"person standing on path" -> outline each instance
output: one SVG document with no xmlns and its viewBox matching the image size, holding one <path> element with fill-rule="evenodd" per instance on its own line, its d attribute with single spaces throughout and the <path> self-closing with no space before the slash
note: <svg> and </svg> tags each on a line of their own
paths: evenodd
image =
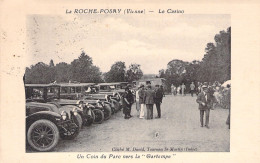
<svg viewBox="0 0 260 163">
<path fill-rule="evenodd" d="M 226 97 L 227 109 L 229 109 L 229 114 L 227 118 L 226 123 L 229 127 L 230 130 L 230 109 L 231 107 L 230 106 L 231 102 L 230 104 L 231 100 L 230 101 L 231 97 L 231 89 L 229 84 L 227 85 L 228 91 L 227 89 Z"/>
<path fill-rule="evenodd" d="M 164 98 L 165 96 L 165 94 L 164 89 L 162 84 L 159 88 L 161 91 Z"/>
<path fill-rule="evenodd" d="M 136 104 L 137 116 L 138 118 L 140 115 L 140 105 L 139 98 L 140 100 L 139 96 L 139 92 L 141 88 L 139 86 L 138 89 L 135 93 L 136 94 L 135 97 Z"/>
<path fill-rule="evenodd" d="M 214 95 L 215 90 L 213 86 L 211 85 L 209 85 L 208 88 L 208 92 L 211 100 L 210 103 L 210 109 L 214 110 L 213 104 L 216 102 Z"/>
<path fill-rule="evenodd" d="M 202 87 L 202 91 L 198 96 L 196 102 L 199 103 L 200 117 L 201 128 L 202 126 L 203 128 L 203 121 L 204 113 L 206 113 L 206 118 L 205 127 L 209 129 L 209 120 L 210 106 L 211 108 L 210 103 L 210 95 L 209 95 L 207 86 L 203 85 Z"/>
<path fill-rule="evenodd" d="M 125 92 L 123 96 L 123 112 L 125 115 L 125 117 L 123 118 L 128 119 L 132 117 L 130 113 L 131 113 L 131 108 L 133 100 L 133 97 L 131 92 L 127 86 L 125 89 Z"/>
<path fill-rule="evenodd" d="M 182 96 L 186 95 L 185 94 L 185 91 L 186 87 L 184 83 L 183 82 L 181 86 Z"/>
<path fill-rule="evenodd" d="M 175 86 L 172 84 L 171 87 L 171 92 L 173 96 L 174 94 Z"/>
<path fill-rule="evenodd" d="M 195 90 L 195 86 L 193 81 L 190 85 L 190 91 L 192 98 L 193 96 L 193 94 Z"/>
<path fill-rule="evenodd" d="M 140 90 L 138 92 L 139 99 L 140 109 L 140 114 L 139 118 L 142 119 L 144 118 L 144 114 L 145 114 L 144 110 L 145 106 L 144 101 L 144 91 L 145 93 L 144 89 L 144 85 L 142 83 L 140 86 Z"/>
<path fill-rule="evenodd" d="M 144 103 L 146 104 L 147 112 L 147 119 L 153 119 L 153 108 L 154 102 L 155 92 L 151 89 L 151 85 L 149 84 L 147 87 L 147 89 L 144 93 Z"/>
<path fill-rule="evenodd" d="M 163 93 L 161 89 L 160 90 L 159 85 L 155 85 L 155 95 L 154 102 L 156 106 L 157 112 L 157 117 L 155 118 L 161 118 L 161 110 L 160 106 L 162 102 L 163 97 Z"/>
</svg>

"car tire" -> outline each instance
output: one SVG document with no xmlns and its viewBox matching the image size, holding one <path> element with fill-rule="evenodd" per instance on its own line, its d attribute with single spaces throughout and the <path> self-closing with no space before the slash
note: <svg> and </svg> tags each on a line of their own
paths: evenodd
<svg viewBox="0 0 260 163">
<path fill-rule="evenodd" d="M 83 121 L 80 115 L 78 113 L 76 116 L 78 123 L 79 128 L 80 128 L 81 130 Z"/>
<path fill-rule="evenodd" d="M 52 122 L 48 120 L 44 119 L 40 120 L 38 120 L 31 124 L 28 130 L 27 135 L 27 140 L 30 146 L 34 149 L 38 151 L 43 152 L 49 151 L 56 147 L 56 146 L 58 143 L 60 137 L 58 127 Z"/>
<path fill-rule="evenodd" d="M 115 101 L 113 101 L 114 106 L 115 110 L 115 112 L 118 112 L 120 110 L 120 106 L 119 102 Z"/>
<path fill-rule="evenodd" d="M 93 110 L 91 110 L 91 115 L 87 115 L 87 120 L 85 125 L 87 126 L 91 126 L 94 122 L 95 118 L 95 112 L 94 114 Z"/>
<path fill-rule="evenodd" d="M 79 127 L 80 123 L 79 125 L 80 121 L 79 123 L 77 116 L 73 116 L 70 118 L 73 118 L 74 123 L 78 126 L 77 128 L 69 130 L 68 132 L 61 133 L 60 136 L 62 139 L 71 140 L 78 136 L 78 135 L 80 131 L 80 125 Z M 74 118 L 75 117 L 77 118 Z"/>
<path fill-rule="evenodd" d="M 93 123 L 96 124 L 101 124 L 104 120 L 104 115 L 103 111 L 102 111 L 98 109 L 93 109 L 94 115 L 95 113 L 95 118 Z"/>
<path fill-rule="evenodd" d="M 86 126 L 90 126 L 94 123 L 95 115 L 95 114 L 92 109 L 90 109 L 91 115 L 86 115 L 85 118 L 83 125 Z"/>
<path fill-rule="evenodd" d="M 112 112 L 111 107 L 107 104 L 105 104 L 104 107 L 104 120 L 108 120 L 111 116 Z"/>
</svg>

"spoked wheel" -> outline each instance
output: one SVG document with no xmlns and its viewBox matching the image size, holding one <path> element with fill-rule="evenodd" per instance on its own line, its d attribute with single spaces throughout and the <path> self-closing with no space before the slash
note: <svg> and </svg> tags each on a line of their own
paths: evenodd
<svg viewBox="0 0 260 163">
<path fill-rule="evenodd" d="M 73 121 L 76 125 L 77 126 L 73 126 L 73 125 L 74 124 L 68 124 L 69 126 L 65 129 L 68 131 L 64 131 L 66 132 L 60 134 L 61 138 L 64 139 L 71 140 L 78 136 L 78 135 L 80 131 L 80 126 L 79 128 L 80 123 L 77 118 L 78 118 L 78 117 L 71 115 L 71 117 Z"/>
<path fill-rule="evenodd" d="M 43 152 L 52 150 L 57 144 L 59 140 L 59 131 L 56 125 L 52 122 L 48 120 L 43 119 L 41 120 L 35 121 L 29 128 L 27 134 L 27 140 L 30 146 L 36 150 L 39 151 Z"/>
<path fill-rule="evenodd" d="M 101 124 L 104 120 L 104 114 L 101 110 L 97 109 L 94 109 L 93 111 L 95 115 L 94 123 L 97 124 Z"/>
</svg>

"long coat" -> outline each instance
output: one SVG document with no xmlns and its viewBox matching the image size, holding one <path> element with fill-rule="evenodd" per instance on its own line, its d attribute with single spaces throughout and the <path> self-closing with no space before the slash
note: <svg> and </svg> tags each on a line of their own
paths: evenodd
<svg viewBox="0 0 260 163">
<path fill-rule="evenodd" d="M 154 90 L 150 89 L 149 89 L 145 91 L 144 94 L 144 103 L 147 104 L 154 104 L 155 93 Z"/>
<path fill-rule="evenodd" d="M 206 98 L 203 92 L 199 93 L 199 94 L 197 98 L 196 102 L 199 103 L 199 110 L 205 110 L 210 109 L 211 105 L 210 104 L 211 98 L 209 93 L 207 93 L 207 101 Z M 204 106 L 201 104 L 202 102 L 205 103 L 205 106 Z"/>
<path fill-rule="evenodd" d="M 157 103 L 161 103 L 162 102 L 163 94 L 162 90 L 160 89 L 156 89 L 155 91 L 155 95 L 154 102 Z"/>
<path fill-rule="evenodd" d="M 138 91 L 139 98 L 139 102 L 140 104 L 144 104 L 144 93 L 145 91 L 141 89 L 141 90 Z"/>
</svg>

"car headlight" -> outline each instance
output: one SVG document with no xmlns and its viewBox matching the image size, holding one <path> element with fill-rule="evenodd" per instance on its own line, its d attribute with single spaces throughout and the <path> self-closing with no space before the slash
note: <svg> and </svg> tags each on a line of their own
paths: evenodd
<svg viewBox="0 0 260 163">
<path fill-rule="evenodd" d="M 101 107 L 100 103 L 98 102 L 97 101 L 97 106 L 100 107 Z"/>
<path fill-rule="evenodd" d="M 78 105 L 80 105 L 80 101 L 81 102 L 79 99 L 76 103 Z"/>
<path fill-rule="evenodd" d="M 67 116 L 67 113 L 64 111 L 62 111 L 61 114 L 63 120 L 66 120 Z"/>
</svg>

